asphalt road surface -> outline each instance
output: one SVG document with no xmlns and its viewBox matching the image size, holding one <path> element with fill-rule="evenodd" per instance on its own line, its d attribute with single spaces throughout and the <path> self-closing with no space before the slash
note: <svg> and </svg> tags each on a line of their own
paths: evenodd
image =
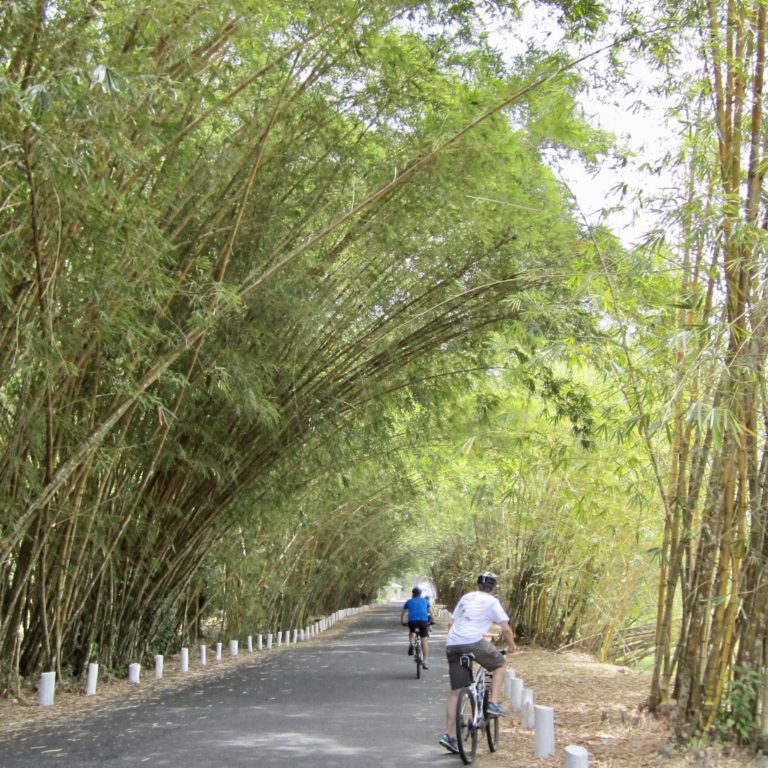
<svg viewBox="0 0 768 768">
<path fill-rule="evenodd" d="M 444 727 L 444 704 L 448 689 L 447 666 L 444 653 L 445 631 L 438 628 L 431 637 L 430 667 L 417 681 L 413 659 L 406 655 L 406 630 L 399 625 L 400 604 L 380 605 L 342 621 L 329 633 L 277 652 L 254 652 L 252 659 L 223 673 L 195 679 L 168 690 L 56 726 L 32 730 L 26 735 L 0 741 L 0 768 L 117 766 L 187 768 L 277 767 L 306 768 L 410 768 L 415 765 L 459 767 L 460 759 L 437 744 Z"/>
</svg>

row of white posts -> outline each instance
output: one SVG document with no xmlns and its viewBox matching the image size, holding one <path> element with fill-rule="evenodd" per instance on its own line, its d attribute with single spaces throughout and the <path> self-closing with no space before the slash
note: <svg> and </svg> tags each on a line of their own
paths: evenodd
<svg viewBox="0 0 768 768">
<path fill-rule="evenodd" d="M 550 707 L 535 705 L 533 690 L 525 688 L 523 679 L 516 677 L 514 669 L 507 669 L 507 674 L 505 678 L 505 695 L 510 701 L 511 710 L 520 713 L 521 728 L 534 730 L 534 741 L 535 757 L 540 758 L 546 758 L 553 757 L 555 752 L 554 721 L 554 710 Z M 588 768 L 588 752 L 584 747 L 577 745 L 567 745 L 565 749 L 565 768 Z"/>
<path fill-rule="evenodd" d="M 304 629 L 296 629 L 285 631 L 278 631 L 274 637 L 272 633 L 256 635 L 256 650 L 270 649 L 275 646 L 287 645 L 311 639 L 333 626 L 336 622 L 365 610 L 366 606 L 353 608 L 342 609 L 318 621 Z M 50 706 L 54 705 L 55 689 L 55 672 L 45 672 L 41 674 L 39 690 L 39 706 Z M 90 663 L 88 666 L 85 695 L 96 695 L 98 675 L 98 663 Z M 128 674 L 129 683 L 139 685 L 142 664 L 134 663 L 129 665 Z M 183 674 L 189 671 L 189 649 L 183 646 L 180 653 L 180 670 Z M 164 659 L 163 655 L 156 655 L 154 669 L 156 679 L 161 679 L 163 675 Z M 229 640 L 229 656 L 234 657 L 239 655 L 239 640 Z M 207 646 L 203 643 L 200 647 L 200 666 L 207 666 Z M 222 661 L 222 643 L 218 641 L 215 645 L 215 661 Z M 254 649 L 253 636 L 249 635 L 246 642 L 248 652 L 252 653 Z"/>
</svg>

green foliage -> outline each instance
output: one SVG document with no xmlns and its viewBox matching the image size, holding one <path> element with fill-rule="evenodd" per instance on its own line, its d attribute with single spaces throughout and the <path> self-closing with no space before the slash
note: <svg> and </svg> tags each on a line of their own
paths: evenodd
<svg viewBox="0 0 768 768">
<path fill-rule="evenodd" d="M 729 740 L 734 736 L 740 744 L 749 744 L 754 740 L 760 729 L 759 704 L 762 688 L 762 675 L 759 670 L 737 665 L 734 670 L 729 689 L 715 723 L 715 730 L 723 740 Z"/>
<path fill-rule="evenodd" d="M 568 290 L 562 275 L 578 272 L 579 236 L 558 183 L 541 158 L 553 147 L 594 156 L 606 138 L 587 129 L 574 97 L 583 83 L 566 75 L 462 132 L 477 117 L 564 62 L 537 57 L 512 71 L 482 33 L 476 4 L 398 2 L 254 3 L 236 0 L 157 5 L 5 3 L 1 12 L 0 137 L 7 158 L 0 168 L 0 419 L 0 517 L 4 632 L 0 647 L 7 656 L 21 626 L 24 643 L 20 666 L 29 672 L 54 659 L 77 668 L 97 646 L 106 665 L 118 666 L 152 639 L 164 647 L 198 631 L 205 615 L 237 628 L 253 620 L 294 621 L 364 599 L 414 557 L 399 533 L 422 522 L 413 512 L 417 476 L 402 455 L 417 427 L 451 422 L 439 409 L 477 384 L 467 372 L 488 368 L 490 330 L 514 322 L 530 336 L 552 334 L 569 320 L 561 302 Z M 547 418 L 568 420 L 584 441 L 590 438 L 590 406 L 577 383 L 557 371 L 548 378 Z M 504 495 L 506 486 L 481 493 L 479 480 L 472 489 L 478 507 Z M 476 409 L 493 421 L 496 392 Z M 33 621 L 45 604 L 53 614 L 49 629 Z M 517 9 L 510 3 L 490 3 L 509 19 Z"/>
<path fill-rule="evenodd" d="M 644 552 L 660 541 L 650 502 L 654 483 L 637 440 L 630 440 L 617 453 L 614 440 L 624 412 L 616 396 L 600 390 L 601 409 L 594 409 L 591 401 L 598 393 L 596 372 L 585 366 L 567 376 L 553 374 L 557 344 L 546 351 L 520 347 L 521 337 L 498 335 L 496 353 L 514 351 L 514 361 L 505 366 L 497 361 L 490 371 L 472 378 L 472 388 L 456 396 L 440 426 L 442 440 L 414 446 L 412 466 L 420 478 L 417 518 L 430 522 L 415 536 L 426 567 L 431 567 L 441 600 L 450 604 L 471 584 L 477 572 L 490 568 L 502 574 L 505 595 L 521 638 L 556 646 L 650 620 L 655 587 L 646 580 L 651 558 Z M 569 426 L 566 403 L 574 408 L 575 428 L 589 415 L 589 449 L 585 449 L 583 435 Z M 434 434 L 417 420 L 415 434 Z"/>
</svg>

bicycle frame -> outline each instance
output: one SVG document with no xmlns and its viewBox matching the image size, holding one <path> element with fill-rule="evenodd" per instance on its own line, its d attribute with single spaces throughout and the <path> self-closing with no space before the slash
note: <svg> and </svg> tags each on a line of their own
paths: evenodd
<svg viewBox="0 0 768 768">
<path fill-rule="evenodd" d="M 461 655 L 460 662 L 463 666 L 469 669 L 471 680 L 468 687 L 475 702 L 472 725 L 476 729 L 483 729 L 486 724 L 486 717 L 484 703 L 486 692 L 489 688 L 489 679 L 491 675 L 486 669 L 480 668 L 477 675 L 474 674 L 473 667 L 473 662 L 474 656 L 470 654 Z"/>
</svg>

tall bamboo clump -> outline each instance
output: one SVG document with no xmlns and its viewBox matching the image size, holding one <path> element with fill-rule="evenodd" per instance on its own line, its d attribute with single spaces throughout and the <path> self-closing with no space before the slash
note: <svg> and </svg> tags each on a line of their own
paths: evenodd
<svg viewBox="0 0 768 768">
<path fill-rule="evenodd" d="M 658 645 L 651 698 L 654 705 L 673 697 L 679 701 L 681 733 L 713 729 L 722 710 L 733 714 L 732 690 L 748 677 L 752 678 L 751 720 L 754 724 L 759 705 L 753 679 L 764 674 L 768 644 L 768 511 L 765 494 L 768 467 L 765 388 L 766 336 L 766 243 L 764 94 L 766 7 L 764 2 L 711 2 L 700 8 L 701 51 L 706 63 L 705 95 L 690 137 L 691 168 L 688 205 L 683 209 L 684 301 L 679 317 L 677 366 L 680 373 L 673 419 L 673 458 L 665 491 L 667 509 L 657 631 Z M 682 598 L 682 630 L 676 643 L 672 629 L 677 595 Z M 750 718 L 742 698 L 739 736 L 749 738 L 744 720 Z"/>
<path fill-rule="evenodd" d="M 566 262 L 577 235 L 567 216 L 531 218 L 525 211 L 560 205 L 558 186 L 539 161 L 536 146 L 509 129 L 500 111 L 556 76 L 558 67 L 528 81 L 506 73 L 492 50 L 467 51 L 473 21 L 461 7 L 429 3 L 452 32 L 421 38 L 401 24 L 415 8 L 410 2 L 324 2 L 309 16 L 303 4 L 184 0 L 147 7 L 65 1 L 5 4 L 0 14 L 2 60 L 0 302 L 0 655 L 24 673 L 48 665 L 78 669 L 96 652 L 106 665 L 123 664 L 170 635 L 205 603 L 201 566 L 207 554 L 247 529 L 255 536 L 242 551 L 252 558 L 281 540 L 280 508 L 265 504 L 280 486 L 285 507 L 295 489 L 295 464 L 310 457 L 330 475 L 341 424 L 375 423 L 382 398 L 434 373 L 425 366 L 434 353 L 480 354 L 466 341 L 519 311 L 507 298 L 533 288 L 560 291 L 557 274 L 547 268 Z M 319 591 L 328 571 L 308 569 L 295 583 L 321 596 L 320 608 L 347 596 Z M 506 210 L 478 211 L 466 203 L 482 178 L 482 192 L 511 202 Z M 330 494 L 305 508 L 311 531 L 341 503 Z M 315 548 L 311 533 L 295 551 L 321 559 L 343 550 L 330 540 Z M 569 121 L 560 93 L 555 131 Z M 366 520 L 379 520 L 380 504 L 365 503 Z M 371 557 L 367 582 L 383 568 Z M 540 142 L 548 142 L 546 127 L 536 126 Z"/>
</svg>

